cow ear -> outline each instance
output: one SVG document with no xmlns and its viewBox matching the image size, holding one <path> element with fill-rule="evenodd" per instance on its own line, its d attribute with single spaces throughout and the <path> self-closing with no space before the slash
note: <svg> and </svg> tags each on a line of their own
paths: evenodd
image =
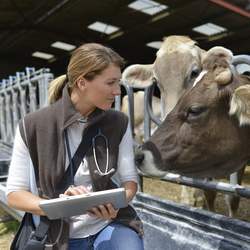
<svg viewBox="0 0 250 250">
<path fill-rule="evenodd" d="M 236 89 L 234 93 L 230 102 L 230 106 L 229 115 L 236 115 L 238 118 L 240 125 L 250 125 L 250 85 L 243 85 Z"/>
<path fill-rule="evenodd" d="M 225 59 L 229 64 L 232 62 L 233 58 L 233 53 L 229 50 L 223 47 L 219 46 L 216 46 L 212 48 L 205 53 L 202 58 L 202 64 L 208 59 L 212 57 L 221 57 Z"/>
<path fill-rule="evenodd" d="M 153 69 L 153 65 L 144 65 L 134 64 L 136 65 L 132 65 L 125 69 L 122 75 L 122 79 L 124 83 L 130 86 L 138 88 L 145 88 L 151 85 L 152 85 L 153 81 L 154 74 Z"/>
</svg>

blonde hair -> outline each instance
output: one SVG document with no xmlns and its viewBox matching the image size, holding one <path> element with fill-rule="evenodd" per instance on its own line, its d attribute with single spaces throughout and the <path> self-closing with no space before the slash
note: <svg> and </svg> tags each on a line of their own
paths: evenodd
<svg viewBox="0 0 250 250">
<path fill-rule="evenodd" d="M 71 58 L 69 64 L 67 68 L 67 74 L 60 76 L 51 82 L 48 89 L 49 95 L 49 102 L 56 102 L 62 95 L 62 90 L 67 83 L 71 93 L 77 86 L 77 80 L 81 77 L 85 77 L 89 81 L 93 80 L 93 79 L 109 66 L 110 62 L 118 66 L 122 69 L 124 66 L 124 62 L 122 58 L 112 49 L 103 45 L 95 43 L 86 43 L 76 49 Z"/>
</svg>

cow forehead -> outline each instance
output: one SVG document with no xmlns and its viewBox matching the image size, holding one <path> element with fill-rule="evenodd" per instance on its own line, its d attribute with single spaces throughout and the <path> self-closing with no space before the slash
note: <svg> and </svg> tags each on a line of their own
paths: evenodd
<svg viewBox="0 0 250 250">
<path fill-rule="evenodd" d="M 194 88 L 200 80 L 201 80 L 203 76 L 207 74 L 208 70 L 203 70 L 196 79 L 193 85 Z"/>
<path fill-rule="evenodd" d="M 180 54 L 180 55 L 184 53 L 191 53 L 193 57 L 194 56 L 197 56 L 197 47 L 192 43 L 186 43 L 188 44 L 182 43 L 177 43 L 177 44 L 170 46 L 163 46 L 158 50 L 157 54 L 157 58 L 159 58 L 163 56 L 174 54 Z"/>
<path fill-rule="evenodd" d="M 191 67 L 192 69 L 192 65 L 197 64 L 198 68 L 200 65 L 199 57 L 198 55 L 198 51 L 196 51 L 196 54 L 189 49 L 185 49 L 187 50 L 182 50 L 182 52 L 178 51 L 177 53 L 168 54 L 164 53 L 157 57 L 153 65 L 154 69 L 154 72 L 157 78 L 161 79 L 162 77 L 163 81 L 170 81 L 170 79 L 175 81 L 176 82 L 178 78 L 180 82 L 181 81 L 178 85 L 178 86 L 182 86 L 184 81 L 184 79 L 190 72 Z"/>
</svg>

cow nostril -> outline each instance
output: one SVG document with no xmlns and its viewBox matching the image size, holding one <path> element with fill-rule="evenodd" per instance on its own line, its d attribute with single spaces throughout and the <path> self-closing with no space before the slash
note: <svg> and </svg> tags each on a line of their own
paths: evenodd
<svg viewBox="0 0 250 250">
<path fill-rule="evenodd" d="M 141 166 L 144 159 L 144 154 L 137 154 L 135 157 L 135 163 L 137 167 L 140 167 Z"/>
</svg>

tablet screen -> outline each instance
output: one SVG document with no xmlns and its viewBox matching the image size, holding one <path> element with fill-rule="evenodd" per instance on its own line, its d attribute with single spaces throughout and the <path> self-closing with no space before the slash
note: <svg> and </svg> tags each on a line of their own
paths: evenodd
<svg viewBox="0 0 250 250">
<path fill-rule="evenodd" d="M 113 189 L 95 192 L 73 196 L 66 197 L 62 198 L 58 198 L 39 202 L 39 206 L 49 219 L 52 220 L 69 217 L 77 215 L 86 214 L 87 211 L 93 211 L 92 208 L 94 206 L 98 208 L 100 204 L 105 205 L 108 203 L 112 204 L 115 209 L 123 208 L 127 206 L 127 201 L 126 192 L 125 188 L 117 188 Z"/>
</svg>

